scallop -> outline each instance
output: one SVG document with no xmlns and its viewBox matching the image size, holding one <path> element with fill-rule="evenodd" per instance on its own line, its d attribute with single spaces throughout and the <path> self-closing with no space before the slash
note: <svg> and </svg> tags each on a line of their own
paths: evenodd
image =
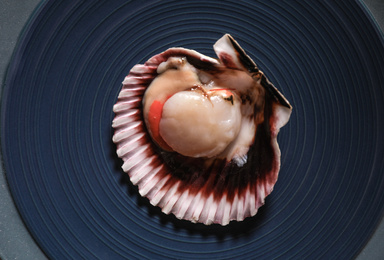
<svg viewBox="0 0 384 260">
<path fill-rule="evenodd" d="M 255 215 L 273 189 L 280 169 L 280 151 L 277 142 L 277 136 L 280 128 L 288 122 L 293 108 L 288 101 L 264 75 L 231 35 L 226 34 L 213 45 L 218 60 L 192 50 L 181 48 L 171 48 L 151 58 L 143 64 L 135 65 L 125 78 L 116 103 L 113 108 L 115 115 L 112 125 L 115 131 L 113 141 L 116 145 L 118 155 L 123 161 L 122 170 L 128 174 L 132 183 L 138 187 L 141 196 L 147 197 L 152 205 L 160 207 L 165 214 L 174 214 L 177 218 L 199 223 L 227 225 L 231 221 L 240 221 Z"/>
</svg>

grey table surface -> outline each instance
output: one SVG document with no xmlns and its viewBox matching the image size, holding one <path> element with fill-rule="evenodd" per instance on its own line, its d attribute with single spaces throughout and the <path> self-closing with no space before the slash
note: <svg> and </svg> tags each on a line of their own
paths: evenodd
<svg viewBox="0 0 384 260">
<path fill-rule="evenodd" d="M 48 259 L 35 242 L 24 225 L 13 202 L 2 167 L 0 169 L 0 259 L 6 260 L 9 259 Z M 41 0 L 0 0 L 0 75 L 1 89 L 3 89 L 5 75 L 7 67 L 21 31 L 32 13 L 38 6 Z M 384 259 L 384 218 L 381 223 L 366 246 L 357 258 L 359 260 L 378 260 Z M 371 12 L 380 27 L 384 32 L 384 0 L 364 0 L 364 2 Z"/>
</svg>

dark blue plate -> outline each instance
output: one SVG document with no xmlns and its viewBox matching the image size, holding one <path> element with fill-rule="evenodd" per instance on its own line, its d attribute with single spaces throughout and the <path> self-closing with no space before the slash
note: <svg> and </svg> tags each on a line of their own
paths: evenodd
<svg viewBox="0 0 384 260">
<path fill-rule="evenodd" d="M 249 259 L 253 258 L 350 259 L 357 255 L 368 241 L 384 213 L 384 37 L 361 2 L 321 1 L 247 1 L 117 1 L 46 1 L 41 5 L 24 31 L 10 64 L 2 99 L 1 138 L 5 170 L 14 200 L 27 227 L 47 256 L 53 259 L 103 259 L 136 258 L 165 259 L 170 258 Z M 214 57 L 212 44 L 225 33 L 231 33 L 270 79 L 284 94 L 295 108 L 290 121 L 281 131 L 279 139 L 282 155 L 282 169 L 274 190 L 256 216 L 224 227 L 193 224 L 165 215 L 140 196 L 121 169 L 112 140 L 112 107 L 121 88 L 121 82 L 132 66 L 169 47 L 179 46 L 193 49 Z"/>
</svg>

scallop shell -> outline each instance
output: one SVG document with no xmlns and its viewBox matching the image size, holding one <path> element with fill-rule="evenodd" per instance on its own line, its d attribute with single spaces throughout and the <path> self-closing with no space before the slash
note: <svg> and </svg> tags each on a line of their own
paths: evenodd
<svg viewBox="0 0 384 260">
<path fill-rule="evenodd" d="M 264 76 L 231 36 L 225 35 L 232 42 L 235 53 L 240 58 L 239 62 L 248 69 L 250 73 L 255 73 L 262 78 L 262 85 L 267 89 L 265 97 L 264 117 L 268 119 L 257 125 L 254 141 L 247 154 L 247 162 L 241 166 L 233 162 L 222 159 L 216 159 L 208 160 L 200 158 L 190 158 L 171 152 L 164 151 L 154 144 L 148 133 L 143 119 L 142 104 L 144 94 L 148 86 L 157 75 L 157 67 L 171 56 L 183 56 L 196 67 L 208 70 L 220 63 L 232 64 L 222 57 L 227 51 L 216 48 L 219 61 L 194 51 L 182 48 L 172 48 L 151 58 L 144 64 L 135 65 L 123 81 L 123 86 L 113 109 L 116 115 L 112 125 L 115 130 L 113 140 L 117 148 L 117 154 L 123 161 L 122 170 L 128 174 L 132 183 L 137 186 L 141 196 L 147 197 L 152 205 L 160 207 L 165 214 L 174 214 L 177 218 L 207 224 L 215 223 L 226 226 L 230 221 L 242 221 L 247 217 L 254 216 L 264 203 L 265 199 L 272 191 L 277 180 L 280 167 L 280 152 L 276 138 L 280 128 L 287 122 L 292 109 L 289 103 Z"/>
</svg>

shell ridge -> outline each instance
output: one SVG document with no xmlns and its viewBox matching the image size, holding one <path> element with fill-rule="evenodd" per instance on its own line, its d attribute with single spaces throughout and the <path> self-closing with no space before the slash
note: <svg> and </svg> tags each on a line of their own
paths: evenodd
<svg viewBox="0 0 384 260">
<path fill-rule="evenodd" d="M 154 176 L 151 180 L 145 183 L 146 184 L 142 186 L 143 189 L 146 188 L 150 191 L 149 192 L 147 196 L 151 203 L 151 204 L 156 205 L 157 205 L 160 200 L 164 191 L 163 192 L 162 188 L 169 179 L 170 177 L 171 176 L 167 175 L 162 178 L 157 177 L 159 176 Z"/>
<path fill-rule="evenodd" d="M 149 156 L 145 159 L 147 160 L 144 160 L 130 170 L 131 174 L 130 177 L 132 182 L 135 182 L 136 184 L 140 184 L 140 182 L 144 180 L 152 171 L 152 165 L 154 161 L 154 156 Z"/>
<path fill-rule="evenodd" d="M 134 134 L 132 133 L 123 133 L 119 136 L 121 136 L 121 140 L 125 139 L 130 136 L 130 139 L 120 147 L 121 146 L 118 147 L 117 152 L 118 157 L 122 158 L 126 156 L 129 153 L 134 151 L 133 158 L 129 158 L 133 160 L 135 156 L 137 156 L 136 152 L 139 153 L 141 152 L 148 147 L 148 145 L 144 146 L 141 144 L 144 142 L 139 142 L 139 140 L 146 136 L 142 133 L 138 132 Z M 134 152 L 135 149 L 139 149 L 135 151 Z"/>
<path fill-rule="evenodd" d="M 174 211 L 174 205 L 176 204 L 180 197 L 180 194 L 175 195 L 177 192 L 178 187 L 180 183 L 181 182 L 176 182 L 176 184 L 171 187 L 166 193 L 163 198 L 161 202 L 162 204 L 162 211 L 167 214 Z"/>
<path fill-rule="evenodd" d="M 121 158 L 126 159 L 122 167 L 124 171 L 129 171 L 135 166 L 140 163 L 147 158 L 147 150 L 146 152 L 147 147 L 146 146 L 142 146 L 142 148 L 140 148 L 140 150 L 134 153 L 130 152 L 128 152 L 121 157 Z M 126 155 L 130 155 L 133 154 L 133 156 L 128 158 L 127 158 L 128 156 Z"/>
<path fill-rule="evenodd" d="M 181 195 L 177 201 L 175 205 L 175 209 L 174 209 L 173 213 L 177 218 L 182 219 L 185 217 L 186 212 L 188 209 L 192 201 L 193 197 L 194 196 L 191 196 L 188 189 L 185 192 L 181 193 Z"/>
<path fill-rule="evenodd" d="M 147 184 L 151 182 L 155 182 L 153 180 L 157 178 L 160 172 L 162 171 L 163 167 L 162 165 L 159 166 L 155 168 L 152 168 L 146 176 L 142 176 L 146 178 L 140 178 L 139 179 L 140 175 L 138 177 L 134 178 L 135 182 L 136 180 L 139 181 L 135 184 L 134 182 L 134 185 L 138 185 L 140 195 L 145 196 L 146 196 L 149 200 L 151 196 L 148 195 L 148 193 L 152 192 L 152 186 Z M 135 176 L 139 173 L 134 173 L 136 174 L 132 176 Z"/>
</svg>

